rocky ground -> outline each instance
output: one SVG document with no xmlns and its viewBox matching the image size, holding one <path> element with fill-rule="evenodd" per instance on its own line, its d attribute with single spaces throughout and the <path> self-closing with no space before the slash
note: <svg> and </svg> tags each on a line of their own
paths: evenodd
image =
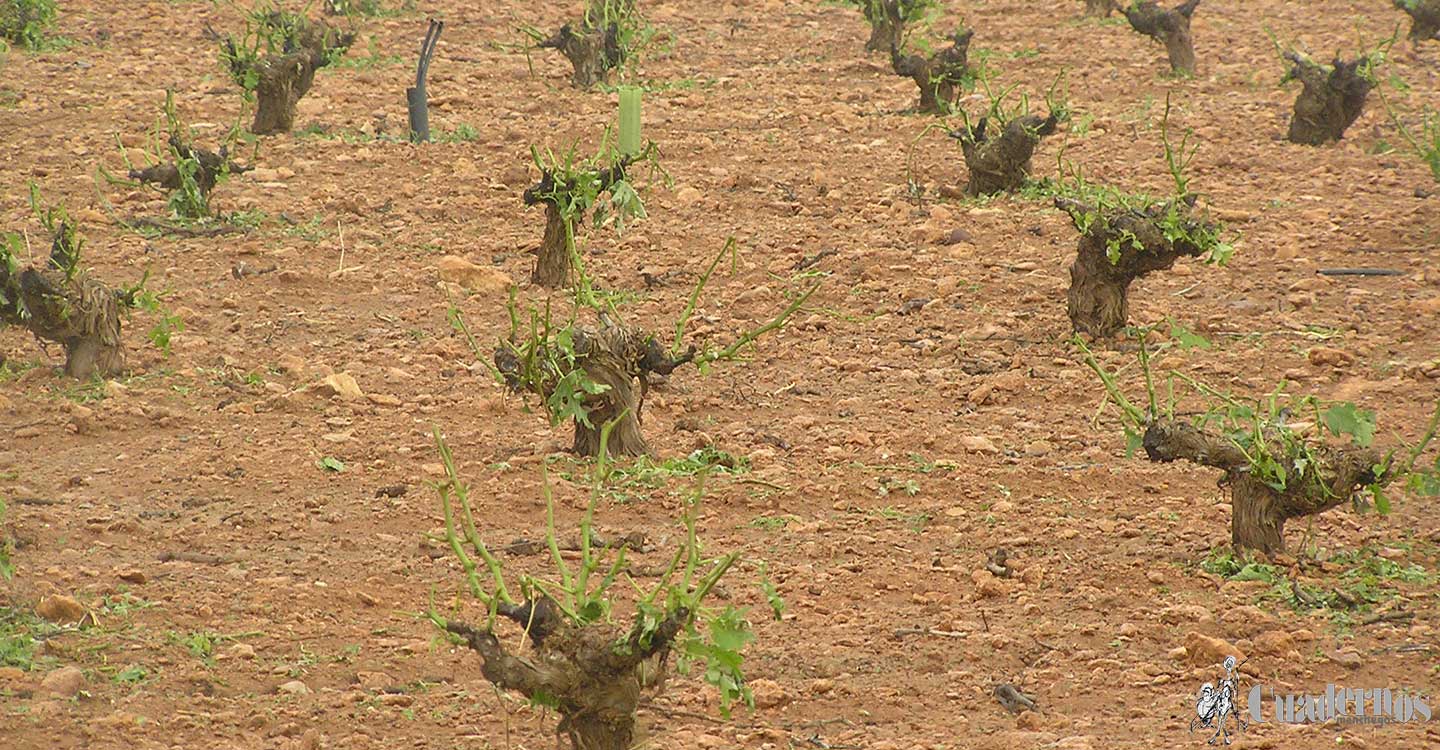
<svg viewBox="0 0 1440 750">
<path fill-rule="evenodd" d="M 1237 581 L 1225 576 L 1230 510 L 1215 471 L 1127 458 L 1118 422 L 1071 344 L 1064 299 L 1077 234 L 1046 200 L 949 198 L 967 177 L 958 146 L 911 113 L 916 88 L 862 48 L 869 32 L 857 9 L 827 2 L 641 2 L 662 37 L 642 65 L 645 127 L 674 183 L 641 179 L 649 216 L 623 234 L 586 231 L 587 262 L 601 287 L 628 292 L 627 319 L 671 331 L 696 277 L 732 235 L 740 252 L 710 283 L 685 335 L 721 346 L 772 315 L 815 279 L 825 283 L 790 326 L 761 340 L 748 361 L 678 371 L 648 397 L 644 432 L 671 467 L 708 445 L 748 460 L 749 471 L 711 479 L 700 526 L 709 550 L 745 553 L 721 600 L 749 607 L 757 638 L 745 654 L 757 709 L 720 721 L 714 690 L 681 676 L 640 712 L 652 748 L 1087 748 L 1187 746 L 1196 693 L 1230 652 L 1244 655 L 1243 682 L 1286 692 L 1440 686 L 1440 519 L 1429 501 L 1400 492 L 1388 517 L 1338 509 L 1289 528 L 1290 555 Z M 94 275 L 129 284 L 146 271 L 184 323 L 167 356 L 145 338 L 156 317 L 138 312 L 125 326 L 132 374 L 106 382 L 81 383 L 57 374 L 58 356 L 15 327 L 0 333 L 0 490 L 16 575 L 0 591 L 0 734 L 10 748 L 553 748 L 554 717 L 489 687 L 473 654 L 445 643 L 420 612 L 460 590 L 460 565 L 431 536 L 441 525 L 432 429 L 444 432 L 473 488 L 482 533 L 502 543 L 543 533 L 540 464 L 549 463 L 564 526 L 585 507 L 587 465 L 561 454 L 571 436 L 496 384 L 446 318 L 453 303 L 485 346 L 507 332 L 506 291 L 517 282 L 522 303 L 545 298 L 527 283 L 544 220 L 520 195 L 536 177 L 528 147 L 593 149 L 616 110 L 615 94 L 570 89 L 568 64 L 555 53 L 520 54 L 518 25 L 554 29 L 579 8 L 435 0 L 414 11 L 363 21 L 346 63 L 321 71 L 291 134 L 267 137 L 241 157 L 258 168 L 216 188 L 215 207 L 247 218 L 251 231 L 217 237 L 142 236 L 116 220 L 164 213 L 164 197 L 102 180 L 145 144 L 168 88 L 203 142 L 218 141 L 240 109 L 204 29 L 235 29 L 238 10 L 195 1 L 63 2 L 58 31 L 73 43 L 34 55 L 12 49 L 0 70 L 0 225 L 43 245 L 25 195 L 30 180 L 80 219 Z M 1217 347 L 1169 354 L 1164 363 L 1243 394 L 1267 394 L 1284 377 L 1295 390 L 1376 410 L 1383 446 L 1417 438 L 1439 393 L 1440 190 L 1373 101 L 1341 143 L 1314 149 L 1282 141 L 1295 93 L 1265 31 L 1323 54 L 1388 34 L 1401 15 L 1381 2 L 1202 4 L 1194 19 L 1199 75 L 1170 79 L 1162 48 L 1114 21 L 1082 19 L 1083 3 L 951 3 L 938 31 L 964 17 L 1004 83 L 1038 98 L 1064 68 L 1075 117 L 1039 147 L 1035 173 L 1054 177 L 1060 152 L 1094 181 L 1159 192 L 1169 186 L 1157 125 L 1169 94 L 1172 127 L 1195 130 L 1192 187 L 1229 227 L 1238 251 L 1227 269 L 1185 262 L 1134 285 L 1132 320 L 1181 322 Z M 615 482 L 597 512 L 602 531 L 644 533 L 655 545 L 637 564 L 663 565 L 691 479 L 666 470 Z M 1440 724 L 1282 726 L 1268 716 L 1236 740 L 1237 747 L 1435 747 Z M 396 143 L 426 12 L 448 20 L 429 78 L 436 144 Z M 1440 88 L 1440 46 L 1400 44 L 1383 70 L 1410 85 L 1386 94 L 1399 111 L 1414 112 Z M 763 560 L 789 607 L 775 622 L 752 578 Z M 1356 607 L 1295 605 L 1289 582 L 1350 597 Z M 1107 344 L 1098 357 L 1138 388 L 1131 350 Z M 1399 269 L 1398 277 L 1325 277 L 1316 270 L 1346 265 Z M 1000 683 L 1032 695 L 1037 709 L 1011 713 L 993 694 Z M 1012 576 L 996 577 L 985 565 L 1003 547 Z M 514 556 L 518 570 L 540 572 L 544 556 Z"/>
</svg>

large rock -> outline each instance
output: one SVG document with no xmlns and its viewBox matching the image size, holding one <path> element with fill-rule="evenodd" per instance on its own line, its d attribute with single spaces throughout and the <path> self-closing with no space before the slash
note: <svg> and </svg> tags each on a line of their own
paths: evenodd
<svg viewBox="0 0 1440 750">
<path fill-rule="evenodd" d="M 329 397 L 337 397 L 347 401 L 356 401 L 365 399 L 365 396 L 354 377 L 347 373 L 342 372 L 329 375 L 316 384 L 315 390 L 322 395 Z"/>
<path fill-rule="evenodd" d="M 1246 658 L 1235 645 L 1223 639 L 1204 635 L 1195 631 L 1189 631 L 1184 638 L 1184 645 L 1189 662 L 1197 666 L 1218 667 L 1223 663 L 1226 657 L 1235 656 L 1238 662 L 1244 662 Z"/>
<path fill-rule="evenodd" d="M 85 681 L 83 673 L 77 666 L 67 666 L 49 672 L 41 682 L 41 691 L 48 694 L 66 698 L 75 696 L 84 685 Z"/>
<path fill-rule="evenodd" d="M 74 598 L 66 595 L 55 595 L 42 598 L 35 610 L 38 615 L 48 621 L 59 624 L 72 624 L 80 621 L 85 615 L 86 611 L 83 605 Z"/>
<path fill-rule="evenodd" d="M 514 285 L 513 280 L 503 271 L 473 263 L 459 256 L 449 255 L 439 259 L 437 266 L 439 276 L 442 281 L 453 283 L 465 289 L 476 293 L 502 295 L 508 292 Z"/>
</svg>

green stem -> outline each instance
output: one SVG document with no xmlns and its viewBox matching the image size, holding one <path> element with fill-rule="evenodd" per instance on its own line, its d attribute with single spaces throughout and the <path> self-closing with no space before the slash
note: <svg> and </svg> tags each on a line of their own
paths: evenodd
<svg viewBox="0 0 1440 750">
<path fill-rule="evenodd" d="M 1077 335 L 1072 339 L 1073 343 L 1079 347 L 1084 357 L 1084 362 L 1100 379 L 1110 400 L 1115 403 L 1122 412 L 1122 416 L 1133 430 L 1138 433 L 1144 431 L 1146 424 L 1146 417 L 1142 411 L 1129 402 L 1119 388 L 1111 374 L 1100 364 L 1091 351 Z"/>
<path fill-rule="evenodd" d="M 548 468 L 542 463 L 542 493 L 546 507 L 546 541 L 557 569 L 561 576 L 562 585 L 567 591 L 572 589 L 572 576 L 569 568 L 564 561 L 559 548 L 555 530 L 553 492 L 548 477 Z"/>
<path fill-rule="evenodd" d="M 1402 472 L 1389 472 L 1391 476 L 1401 477 L 1409 475 L 1412 471 L 1417 461 L 1428 445 L 1436 436 L 1440 428 L 1440 401 L 1437 401 L 1436 406 L 1432 414 L 1426 430 L 1420 441 L 1408 451 Z"/>
<path fill-rule="evenodd" d="M 721 261 L 725 256 L 727 252 L 733 252 L 736 242 L 735 236 L 729 236 L 720 252 L 710 264 L 700 278 L 696 286 L 692 291 L 686 306 L 676 324 L 676 333 L 674 343 L 670 353 L 673 358 L 679 355 L 683 341 L 684 330 L 697 305 L 701 293 Z"/>
<path fill-rule="evenodd" d="M 733 359 L 742 348 L 767 332 L 781 328 L 790 317 L 820 288 L 823 281 L 817 283 L 798 297 L 784 310 L 774 318 L 765 324 L 743 335 L 729 347 L 719 352 L 708 352 L 696 358 L 695 363 L 699 365 L 716 361 Z"/>
<path fill-rule="evenodd" d="M 475 525 L 471 505 L 468 500 L 468 488 L 459 477 L 451 451 L 436 427 L 433 431 L 439 453 L 447 474 L 446 487 L 453 492 L 461 507 L 464 536 L 487 566 L 491 574 L 495 587 L 494 598 L 513 605 L 515 601 L 510 595 L 503 576 L 503 566 L 488 549 L 481 538 Z"/>
</svg>

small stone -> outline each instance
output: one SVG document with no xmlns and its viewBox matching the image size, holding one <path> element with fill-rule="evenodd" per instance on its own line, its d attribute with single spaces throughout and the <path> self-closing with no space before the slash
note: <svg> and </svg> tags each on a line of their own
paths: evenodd
<svg viewBox="0 0 1440 750">
<path fill-rule="evenodd" d="M 1213 615 L 1204 606 L 1191 604 L 1192 605 L 1176 605 L 1162 609 L 1159 615 L 1161 622 L 1165 624 L 1199 624 L 1213 621 Z"/>
<path fill-rule="evenodd" d="M 1327 347 L 1314 347 L 1307 354 L 1307 359 L 1313 365 L 1319 367 L 1329 366 L 1342 367 L 1351 363 L 1355 360 L 1355 356 L 1343 350 Z"/>
<path fill-rule="evenodd" d="M 315 387 L 316 392 L 328 397 L 337 397 L 347 401 L 364 400 L 365 396 L 354 377 L 347 373 L 342 372 L 330 375 L 321 380 Z"/>
<path fill-rule="evenodd" d="M 227 649 L 224 653 L 225 658 L 241 660 L 250 660 L 256 658 L 256 651 L 254 647 L 249 644 L 241 643 L 236 643 Z"/>
<path fill-rule="evenodd" d="M 293 695 L 302 695 L 309 694 L 311 691 L 305 683 L 299 680 L 293 680 L 281 684 L 277 687 L 278 692 Z"/>
<path fill-rule="evenodd" d="M 950 229 L 942 238 L 939 244 L 947 246 L 973 241 L 973 235 L 968 231 L 962 228 L 957 228 Z"/>
<path fill-rule="evenodd" d="M 86 615 L 86 610 L 82 604 L 72 597 L 64 595 L 55 595 L 42 598 L 35 610 L 38 615 L 48 621 L 59 624 L 72 624 L 80 621 Z"/>
<path fill-rule="evenodd" d="M 1342 649 L 1328 653 L 1327 657 L 1333 662 L 1349 669 L 1356 669 L 1363 665 L 1363 659 L 1359 653 L 1352 649 Z"/>
<path fill-rule="evenodd" d="M 701 191 L 693 186 L 687 186 L 678 190 L 675 195 L 677 203 L 682 206 L 689 206 L 698 203 L 702 197 Z"/>
<path fill-rule="evenodd" d="M 84 685 L 85 681 L 83 673 L 77 666 L 67 666 L 49 672 L 41 682 L 41 691 L 48 694 L 66 698 L 75 696 Z"/>
<path fill-rule="evenodd" d="M 1017 715 L 1016 724 L 1018 729 L 1033 731 L 1038 731 L 1043 727 L 1040 716 L 1036 711 L 1026 710 Z"/>
<path fill-rule="evenodd" d="M 1189 661 L 1193 664 L 1199 666 L 1212 666 L 1222 664 L 1226 657 L 1233 656 L 1240 662 L 1245 662 L 1245 657 L 1235 645 L 1223 639 L 1207 636 L 1195 631 L 1189 631 L 1184 638 L 1184 644 Z"/>
<path fill-rule="evenodd" d="M 133 584 L 143 584 L 147 582 L 148 578 L 144 572 L 137 569 L 120 569 L 116 574 L 119 579 Z"/>
<path fill-rule="evenodd" d="M 962 436 L 958 438 L 961 446 L 969 452 L 996 454 L 1000 453 L 1000 449 L 989 438 L 982 436 Z"/>
<path fill-rule="evenodd" d="M 439 259 L 436 264 L 440 280 L 456 284 L 469 291 L 485 294 L 502 295 L 515 285 L 513 279 L 501 270 L 473 263 L 459 256 L 449 255 Z"/>
<path fill-rule="evenodd" d="M 278 369 L 287 374 L 294 375 L 299 375 L 303 373 L 305 369 L 305 360 L 297 355 L 291 354 L 285 354 L 277 358 L 276 363 Z"/>
<path fill-rule="evenodd" d="M 383 672 L 367 671 L 362 671 L 356 673 L 356 682 L 362 688 L 375 691 L 381 690 L 394 684 L 394 680 L 391 676 Z"/>
<path fill-rule="evenodd" d="M 763 678 L 748 681 L 757 708 L 767 709 L 780 707 L 791 702 L 791 697 L 782 685 L 773 680 Z"/>
<path fill-rule="evenodd" d="M 1261 633 L 1253 638 L 1254 651 L 1261 655 L 1283 655 L 1294 648 L 1294 641 L 1290 633 L 1279 630 L 1269 630 Z"/>
</svg>

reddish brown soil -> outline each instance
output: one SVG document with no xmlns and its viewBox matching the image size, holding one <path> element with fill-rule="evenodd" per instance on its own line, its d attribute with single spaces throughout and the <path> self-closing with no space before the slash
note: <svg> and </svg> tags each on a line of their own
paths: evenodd
<svg viewBox="0 0 1440 750">
<path fill-rule="evenodd" d="M 1429 585 L 1385 582 L 1414 620 L 1338 628 L 1329 616 L 1259 599 L 1265 584 L 1224 582 L 1198 565 L 1228 542 L 1228 510 L 1213 471 L 1127 460 L 1112 416 L 1092 425 L 1099 392 L 1067 344 L 1064 292 L 1076 238 L 1067 218 L 1041 201 L 907 201 L 905 152 L 929 120 L 902 114 L 915 90 L 862 48 L 868 31 L 857 10 L 812 2 L 641 2 L 674 46 L 643 63 L 643 75 L 670 88 L 646 95 L 645 123 L 677 185 L 650 193 L 649 217 L 623 239 L 589 233 L 602 286 L 636 291 L 629 319 L 666 331 L 696 274 L 731 233 L 743 249 L 738 272 L 714 280 L 691 333 L 721 343 L 782 307 L 797 260 L 833 248 L 815 268 L 831 276 L 794 327 L 762 341 L 751 362 L 677 373 L 648 403 L 646 434 L 665 457 L 709 441 L 750 459 L 764 485 L 717 478 L 701 526 L 712 551 L 735 547 L 768 564 L 790 606 L 784 622 L 764 621 L 759 593 L 737 574 L 725 593 L 752 610 L 758 635 L 746 660 L 763 708 L 718 723 L 713 692 L 684 677 L 641 716 L 656 747 L 1072 748 L 1184 747 L 1198 685 L 1216 679 L 1217 660 L 1176 658 L 1190 631 L 1232 640 L 1249 658 L 1244 671 L 1280 691 L 1408 686 L 1437 694 L 1440 520 L 1433 504 L 1402 494 L 1388 518 L 1334 511 L 1314 520 L 1312 541 L 1326 554 L 1368 546 L 1429 572 Z M 317 222 L 324 235 L 309 241 L 276 220 L 243 237 L 145 239 L 115 226 L 100 196 L 123 216 L 164 211 L 152 194 L 95 185 L 96 166 L 119 167 L 113 134 L 137 147 L 169 88 L 209 144 L 240 105 L 201 29 L 235 27 L 235 10 L 198 2 L 64 2 L 60 30 L 79 44 L 34 57 L 12 50 L 0 76 L 0 211 L 5 229 L 37 231 L 23 197 L 29 179 L 84 219 L 89 264 L 103 278 L 129 282 L 148 267 L 187 323 L 167 358 L 144 341 L 145 315 L 126 328 L 135 375 L 99 389 L 76 386 L 21 330 L 0 334 L 11 373 L 0 386 L 0 486 L 18 548 L 16 579 L 0 585 L 0 605 L 29 609 L 45 594 L 68 593 L 96 610 L 99 625 L 51 637 L 32 670 L 0 680 L 0 735 L 6 748 L 552 748 L 553 718 L 493 692 L 471 654 L 444 645 L 417 612 L 454 598 L 459 566 L 423 536 L 439 527 L 431 427 L 444 430 L 474 486 L 484 532 L 502 543 L 540 531 L 539 463 L 570 440 L 500 390 L 449 328 L 435 261 L 452 253 L 526 280 L 543 218 L 522 204 L 529 145 L 594 144 L 615 113 L 615 96 L 572 91 L 563 58 L 501 51 L 519 22 L 554 29 L 579 8 L 521 3 L 421 2 L 448 21 L 430 76 L 433 130 L 473 125 L 479 140 L 423 146 L 287 135 L 264 139 L 255 171 L 216 189 L 215 206 Z M 1009 82 L 1036 92 L 1067 66 L 1074 107 L 1094 120 L 1043 142 L 1036 174 L 1053 176 L 1059 147 L 1094 180 L 1165 190 L 1156 125 L 1167 90 L 1201 143 L 1192 183 L 1243 238 L 1231 268 L 1213 271 L 1186 263 L 1135 285 L 1134 320 L 1178 319 L 1221 345 L 1171 362 L 1240 392 L 1263 393 L 1284 375 L 1306 391 L 1378 410 L 1383 439 L 1414 438 L 1439 391 L 1440 201 L 1427 171 L 1407 153 L 1374 153 L 1399 138 L 1373 103 L 1339 145 L 1316 149 L 1282 142 L 1293 97 L 1261 26 L 1320 51 L 1352 48 L 1356 14 L 1368 39 L 1389 33 L 1399 15 L 1372 2 L 1204 4 L 1194 22 L 1200 77 L 1170 80 L 1162 49 L 1116 23 L 1081 20 L 1082 3 L 964 3 L 964 17 Z M 404 96 L 426 20 L 415 14 L 365 22 L 350 58 L 364 57 L 369 35 L 403 63 L 322 71 L 297 120 L 351 133 L 404 130 Z M 1270 722 L 1243 734 L 1237 746 L 1415 748 L 1440 746 L 1440 725 L 1282 727 Z M 602 528 L 671 535 L 684 480 L 601 509 Z M 1440 87 L 1435 47 L 1396 49 L 1391 69 L 1413 86 L 1396 104 L 1413 110 Z M 931 132 L 913 168 L 928 190 L 965 183 L 959 147 Z M 504 331 L 502 293 L 459 300 L 483 342 Z M 83 693 L 64 701 L 35 693 L 44 673 L 70 664 L 85 671 Z M 351 373 L 371 400 L 328 399 L 307 387 L 340 370 Z M 1042 709 L 1016 719 L 989 694 L 994 682 L 1014 682 Z M 1324 266 L 1386 266 L 1404 276 L 1327 280 L 1314 272 Z M 209 666 L 177 641 L 199 631 L 224 635 Z M 983 562 L 997 546 L 1011 550 L 1018 578 L 991 581 Z M 913 465 L 909 453 L 954 464 L 923 475 L 881 467 Z M 560 480 L 565 519 L 573 520 L 584 490 Z M 156 559 L 183 550 L 226 557 L 222 565 Z M 640 268 L 685 272 L 646 291 Z M 1341 571 L 1308 565 L 1305 579 L 1335 587 Z M 133 686 L 115 678 L 137 664 L 149 675 Z M 916 484 L 882 496 L 880 476 Z M 338 475 L 316 467 L 325 455 L 346 463 Z M 236 279 L 236 264 L 279 270 Z M 1331 659 L 1338 648 L 1358 653 L 1358 667 Z M 408 494 L 377 498 L 376 489 L 400 483 Z M 1289 545 L 1299 553 L 1306 524 L 1295 523 Z M 309 694 L 276 692 L 298 678 Z"/>
</svg>

